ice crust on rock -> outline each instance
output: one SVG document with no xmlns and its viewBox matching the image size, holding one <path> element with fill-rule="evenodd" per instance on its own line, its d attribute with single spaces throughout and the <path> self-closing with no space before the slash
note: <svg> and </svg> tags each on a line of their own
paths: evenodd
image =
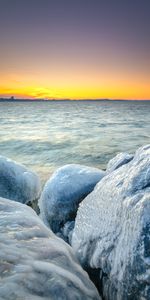
<svg viewBox="0 0 150 300">
<path fill-rule="evenodd" d="M 94 188 L 97 183 L 102 179 L 105 174 L 105 172 L 98 169 L 76 164 L 70 164 L 58 169 L 53 175 L 47 182 L 42 193 L 39 203 L 41 213 L 41 217 L 45 224 L 51 228 L 54 232 L 67 239 L 67 237 L 62 234 L 67 231 L 64 229 L 65 223 L 74 221 L 79 204 Z"/>
<path fill-rule="evenodd" d="M 104 275 L 103 284 L 103 292 L 106 300 L 133 300 L 150 299 L 150 145 L 140 148 L 136 153 L 134 157 L 131 161 L 114 171 L 105 176 L 97 185 L 92 193 L 87 196 L 80 205 L 78 210 L 72 237 L 72 245 L 82 264 L 88 268 L 98 269 L 102 270 Z"/>
<path fill-rule="evenodd" d="M 106 172 L 108 173 L 113 171 L 117 169 L 123 165 L 129 162 L 133 159 L 133 155 L 131 154 L 130 154 L 123 152 L 124 153 L 120 153 L 118 154 L 108 162 Z"/>
<path fill-rule="evenodd" d="M 62 300 L 79 299 L 83 300 L 88 299 L 98 300 L 100 297 L 94 285 L 90 280 L 86 272 L 81 267 L 70 246 L 53 234 L 51 230 L 47 228 L 33 210 L 29 207 L 20 203 L 0 198 L 0 282 L 0 299 L 7 300 L 36 300 L 41 299 Z"/>
<path fill-rule="evenodd" d="M 22 203 L 26 203 L 31 202 L 38 199 L 40 197 L 41 187 L 40 181 L 38 176 L 35 173 L 30 171 L 23 166 L 9 159 L 2 156 L 0 156 L 0 196 L 11 200 L 18 201 Z"/>
</svg>

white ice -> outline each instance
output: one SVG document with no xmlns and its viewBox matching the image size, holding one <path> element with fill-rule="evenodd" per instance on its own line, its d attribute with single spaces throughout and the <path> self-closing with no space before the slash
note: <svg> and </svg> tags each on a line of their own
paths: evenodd
<svg viewBox="0 0 150 300">
<path fill-rule="evenodd" d="M 102 179 L 105 174 L 105 172 L 98 169 L 76 164 L 70 164 L 72 165 L 67 165 L 57 170 L 53 175 L 48 181 L 45 186 L 40 199 L 39 204 L 40 209 L 41 213 L 41 217 L 47 226 L 48 226 L 56 233 L 62 234 L 67 231 L 63 228 L 67 222 L 71 222 L 75 220 L 76 214 L 79 204 L 94 188 L 97 183 Z"/>
<path fill-rule="evenodd" d="M 127 163 L 133 159 L 133 155 L 131 154 L 129 154 L 124 152 L 122 153 L 117 154 L 113 159 L 112 159 L 108 162 L 106 172 L 109 173 L 117 169 L 123 165 Z"/>
<path fill-rule="evenodd" d="M 70 246 L 61 239 L 57 238 L 43 223 L 33 210 L 29 207 L 20 203 L 0 198 L 0 299 L 5 300 L 44 300 L 48 299 L 55 300 L 74 300 L 79 299 L 83 300 L 88 299 L 98 300 L 100 298 L 96 289 L 86 273 L 81 267 Z"/>
<path fill-rule="evenodd" d="M 72 245 L 76 253 L 82 264 L 94 268 L 101 269 L 106 276 L 107 280 L 104 280 L 103 288 L 106 299 L 113 300 L 117 299 L 122 300 L 132 299 L 136 300 L 143 299 L 150 299 L 150 145 L 139 149 L 131 161 L 105 176 L 97 185 L 92 193 L 87 196 L 82 202 L 78 210 L 72 237 Z"/>
<path fill-rule="evenodd" d="M 38 199 L 40 197 L 41 187 L 39 178 L 35 173 L 30 171 L 22 165 L 19 164 L 9 159 L 2 156 L 0 156 L 0 196 L 11 200 L 18 201 L 22 203 L 26 203 L 31 202 Z"/>
</svg>

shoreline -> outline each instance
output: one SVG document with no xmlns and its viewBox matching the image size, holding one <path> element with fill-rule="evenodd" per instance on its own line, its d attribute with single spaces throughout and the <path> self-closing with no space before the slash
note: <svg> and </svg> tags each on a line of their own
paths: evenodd
<svg viewBox="0 0 150 300">
<path fill-rule="evenodd" d="M 150 102 L 150 99 L 119 99 L 27 99 L 16 99 L 0 98 L 0 102 L 78 102 L 76 101 L 85 102 L 91 102 L 89 101 L 96 102 Z"/>
</svg>

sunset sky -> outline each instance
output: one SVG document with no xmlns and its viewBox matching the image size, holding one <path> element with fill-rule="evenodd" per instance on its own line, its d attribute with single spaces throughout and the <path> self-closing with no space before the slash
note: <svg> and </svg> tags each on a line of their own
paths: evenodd
<svg viewBox="0 0 150 300">
<path fill-rule="evenodd" d="M 0 0 L 0 97 L 7 97 L 13 96 L 21 98 L 43 98 L 50 99 L 54 98 L 87 99 L 105 98 L 118 99 L 150 99 L 150 0 Z"/>
</svg>

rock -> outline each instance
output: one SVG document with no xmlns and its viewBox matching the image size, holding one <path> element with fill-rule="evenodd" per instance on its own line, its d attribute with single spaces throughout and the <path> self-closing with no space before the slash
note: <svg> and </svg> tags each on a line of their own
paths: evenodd
<svg viewBox="0 0 150 300">
<path fill-rule="evenodd" d="M 0 282 L 0 299 L 7 300 L 28 300 L 47 299 L 56 300 L 61 299 L 72 300 L 80 299 L 82 300 L 87 299 L 99 300 L 100 298 L 96 289 L 86 273 L 81 267 L 70 246 L 61 239 L 57 238 L 43 223 L 33 210 L 29 207 L 23 204 L 1 198 L 0 199 Z"/>
<path fill-rule="evenodd" d="M 97 185 L 93 192 L 84 199 L 78 210 L 72 237 L 72 245 L 83 266 L 93 269 L 102 270 L 103 276 L 102 280 L 104 297 L 108 300 L 132 300 L 150 299 L 150 145 L 139 149 L 131 161 L 104 177 Z M 101 284 L 100 276 L 99 278 L 99 284 Z"/>
<path fill-rule="evenodd" d="M 2 156 L 0 156 L 0 197 L 8 198 L 8 199 L 21 202 L 22 203 L 28 203 L 38 199 L 40 195 L 41 189 L 41 187 L 39 178 L 35 173 L 30 171 L 23 166 L 13 161 Z"/>
<path fill-rule="evenodd" d="M 98 169 L 74 164 L 70 164 L 72 165 L 67 165 L 57 170 L 53 175 L 48 181 L 45 186 L 40 199 L 39 204 L 40 209 L 41 213 L 41 217 L 45 224 L 51 228 L 54 232 L 60 234 L 60 232 L 63 233 L 63 228 L 67 222 L 75 221 L 76 214 L 79 204 L 94 188 L 97 183 L 101 180 L 105 173 L 105 172 Z"/>
<path fill-rule="evenodd" d="M 108 162 L 106 172 L 109 173 L 117 169 L 123 165 L 129 162 L 133 159 L 133 155 L 126 153 L 120 153 L 118 154 L 112 159 Z"/>
</svg>

